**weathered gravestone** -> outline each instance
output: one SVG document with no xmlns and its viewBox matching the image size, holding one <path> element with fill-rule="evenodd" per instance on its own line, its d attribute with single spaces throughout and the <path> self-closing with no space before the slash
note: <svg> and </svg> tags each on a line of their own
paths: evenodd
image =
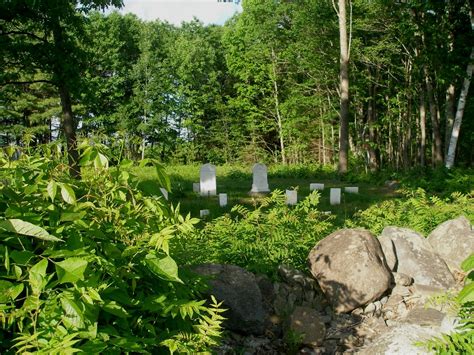
<svg viewBox="0 0 474 355">
<path fill-rule="evenodd" d="M 286 204 L 289 205 L 296 205 L 297 203 L 297 191 L 295 190 L 286 190 Z"/>
<path fill-rule="evenodd" d="M 324 184 L 322 183 L 310 183 L 310 191 L 319 190 L 324 190 Z"/>
<path fill-rule="evenodd" d="M 252 186 L 251 193 L 265 193 L 270 191 L 268 186 L 267 169 L 266 165 L 259 163 L 258 163 L 254 165 L 252 170 L 253 174 L 253 181 Z"/>
<path fill-rule="evenodd" d="M 203 209 L 205 210 L 200 210 L 200 218 L 202 218 L 209 215 L 209 213 L 210 213 L 208 209 Z"/>
<path fill-rule="evenodd" d="M 339 205 L 341 202 L 341 189 L 339 188 L 331 188 L 330 191 L 330 204 L 333 205 Z"/>
<path fill-rule="evenodd" d="M 216 196 L 216 167 L 211 164 L 204 164 L 200 170 L 200 192 L 201 196 Z"/>
<path fill-rule="evenodd" d="M 359 192 L 359 187 L 345 187 L 344 190 L 346 193 L 353 193 L 358 194 Z"/>
<path fill-rule="evenodd" d="M 225 193 L 219 193 L 219 203 L 220 207 L 224 207 L 227 206 L 228 198 L 227 199 L 227 194 Z"/>
</svg>

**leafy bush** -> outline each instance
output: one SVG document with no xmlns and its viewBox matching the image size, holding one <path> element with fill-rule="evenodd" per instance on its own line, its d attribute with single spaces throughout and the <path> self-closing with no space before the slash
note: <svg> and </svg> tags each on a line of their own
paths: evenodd
<svg viewBox="0 0 474 355">
<path fill-rule="evenodd" d="M 288 264 L 300 269 L 306 268 L 306 258 L 311 248 L 326 235 L 332 226 L 332 217 L 323 214 L 316 209 L 320 199 L 318 193 L 314 192 L 294 207 L 285 206 L 285 196 L 281 191 L 275 190 L 270 196 L 263 199 L 260 205 L 252 211 L 240 205 L 234 206 L 232 210 L 235 216 L 225 215 L 207 223 L 203 229 L 187 236 L 180 238 L 181 243 L 174 244 L 177 248 L 175 252 L 183 259 L 193 264 L 208 262 L 236 264 L 254 272 L 271 274 L 275 272 L 279 264 Z"/>
<path fill-rule="evenodd" d="M 456 218 L 463 213 L 471 222 L 474 221 L 474 200 L 471 195 L 456 192 L 445 198 L 441 198 L 436 196 L 429 196 L 422 188 L 415 191 L 404 191 L 403 193 L 405 198 L 389 200 L 372 206 L 366 210 L 357 212 L 354 216 L 353 220 L 346 220 L 346 226 L 351 227 L 362 227 L 370 230 L 377 235 L 382 231 L 384 227 L 391 225 L 410 228 L 426 235 L 434 229 L 439 224 L 449 219 Z"/>
<path fill-rule="evenodd" d="M 5 155 L 0 156 L 0 267 L 0 353 L 14 349 L 19 353 L 35 352 L 52 354 L 82 351 L 86 353 L 137 353 L 184 352 L 193 353 L 205 350 L 216 344 L 221 332 L 222 311 L 215 301 L 208 306 L 198 295 L 201 286 L 191 278 L 178 271 L 178 266 L 169 253 L 173 238 L 190 232 L 197 220 L 180 216 L 179 210 L 168 206 L 158 197 L 143 195 L 137 188 L 137 178 L 128 170 L 133 163 L 124 161 L 115 169 L 107 169 L 108 160 L 99 147 L 85 147 L 81 158 L 82 180 L 71 180 L 65 172 L 67 166 L 48 158 L 23 156 L 19 161 L 12 161 Z M 153 165 L 161 184 L 169 189 L 169 180 L 159 165 L 146 161 L 140 165 Z"/>
</svg>

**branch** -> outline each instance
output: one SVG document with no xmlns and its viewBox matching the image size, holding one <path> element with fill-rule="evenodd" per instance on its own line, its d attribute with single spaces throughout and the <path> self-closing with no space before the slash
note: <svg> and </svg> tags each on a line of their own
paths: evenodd
<svg viewBox="0 0 474 355">
<path fill-rule="evenodd" d="M 53 85 L 54 85 L 52 81 L 44 79 L 38 79 L 40 80 L 22 81 L 12 81 L 1 83 L 0 82 L 0 87 L 2 87 L 8 85 L 28 85 L 36 83 L 47 83 Z"/>
<path fill-rule="evenodd" d="M 45 43 L 48 43 L 46 39 L 40 37 L 32 33 L 21 31 L 9 31 L 7 32 L 0 32 L 0 35 L 4 36 L 13 35 L 24 35 L 38 40 Z"/>
</svg>

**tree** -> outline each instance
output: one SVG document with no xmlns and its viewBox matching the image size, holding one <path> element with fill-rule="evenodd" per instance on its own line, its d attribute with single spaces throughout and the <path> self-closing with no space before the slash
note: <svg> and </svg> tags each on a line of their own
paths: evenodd
<svg viewBox="0 0 474 355">
<path fill-rule="evenodd" d="M 71 175 L 79 177 L 78 154 L 76 140 L 76 127 L 77 123 L 74 117 L 73 106 L 74 97 L 78 97 L 82 72 L 85 57 L 80 45 L 80 38 L 83 34 L 83 27 L 87 13 L 94 9 L 105 9 L 108 5 L 121 6 L 122 0 L 69 0 L 65 1 L 57 0 L 15 0 L 0 3 L 0 44 L 5 53 L 3 60 L 7 62 L 15 63 L 15 69 L 2 75 L 2 85 L 14 84 L 27 85 L 36 82 L 47 82 L 51 84 L 57 89 L 61 104 L 61 125 L 66 141 Z M 47 79 L 35 79 L 34 76 L 38 71 L 48 75 Z M 26 81 L 20 77 L 30 76 Z"/>
</svg>

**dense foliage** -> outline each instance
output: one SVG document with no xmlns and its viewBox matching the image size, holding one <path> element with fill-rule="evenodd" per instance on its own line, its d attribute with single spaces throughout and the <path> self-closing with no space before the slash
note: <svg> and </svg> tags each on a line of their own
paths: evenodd
<svg viewBox="0 0 474 355">
<path fill-rule="evenodd" d="M 169 252 L 173 239 L 192 230 L 196 220 L 189 217 L 184 218 L 161 198 L 143 195 L 137 188 L 136 177 L 130 172 L 131 162 L 125 161 L 118 167 L 108 169 L 108 161 L 100 146 L 89 147 L 85 145 L 81 156 L 82 180 L 72 180 L 66 172 L 66 165 L 56 158 L 61 155 L 58 146 L 46 147 L 43 155 L 56 159 L 23 155 L 20 160 L 11 161 L 11 152 L 0 155 L 0 352 L 36 352 L 45 354 L 82 352 L 89 353 L 134 353 L 183 352 L 194 353 L 208 349 L 220 336 L 221 310 L 216 302 L 207 306 L 197 293 L 202 287 L 186 274 L 178 271 L 178 266 Z M 169 189 L 169 180 L 160 166 L 155 165 L 162 186 Z"/>
<path fill-rule="evenodd" d="M 195 161 L 232 162 L 335 163 L 339 152 L 338 17 L 329 0 L 274 1 L 270 0 L 247 0 L 242 2 L 243 10 L 222 26 L 205 26 L 197 20 L 177 27 L 160 21 L 145 22 L 130 14 L 124 15 L 114 12 L 107 15 L 92 11 L 121 1 L 15 1 L 4 2 L 0 11 L 0 40 L 2 46 L 0 84 L 0 141 L 24 144 L 26 135 L 35 144 L 49 141 L 57 135 L 60 115 L 64 131 L 66 115 L 80 134 L 103 133 L 102 143 L 110 145 L 113 137 L 122 137 L 130 159 L 146 154 L 167 161 L 186 163 Z M 351 165 L 373 170 L 390 167 L 399 170 L 416 166 L 439 165 L 449 144 L 453 122 L 469 60 L 473 35 L 470 17 L 470 1 L 375 1 L 347 1 L 348 23 L 351 38 L 349 71 L 350 93 L 349 129 Z M 473 165 L 473 102 L 468 94 L 457 154 L 458 165 Z"/>
</svg>

